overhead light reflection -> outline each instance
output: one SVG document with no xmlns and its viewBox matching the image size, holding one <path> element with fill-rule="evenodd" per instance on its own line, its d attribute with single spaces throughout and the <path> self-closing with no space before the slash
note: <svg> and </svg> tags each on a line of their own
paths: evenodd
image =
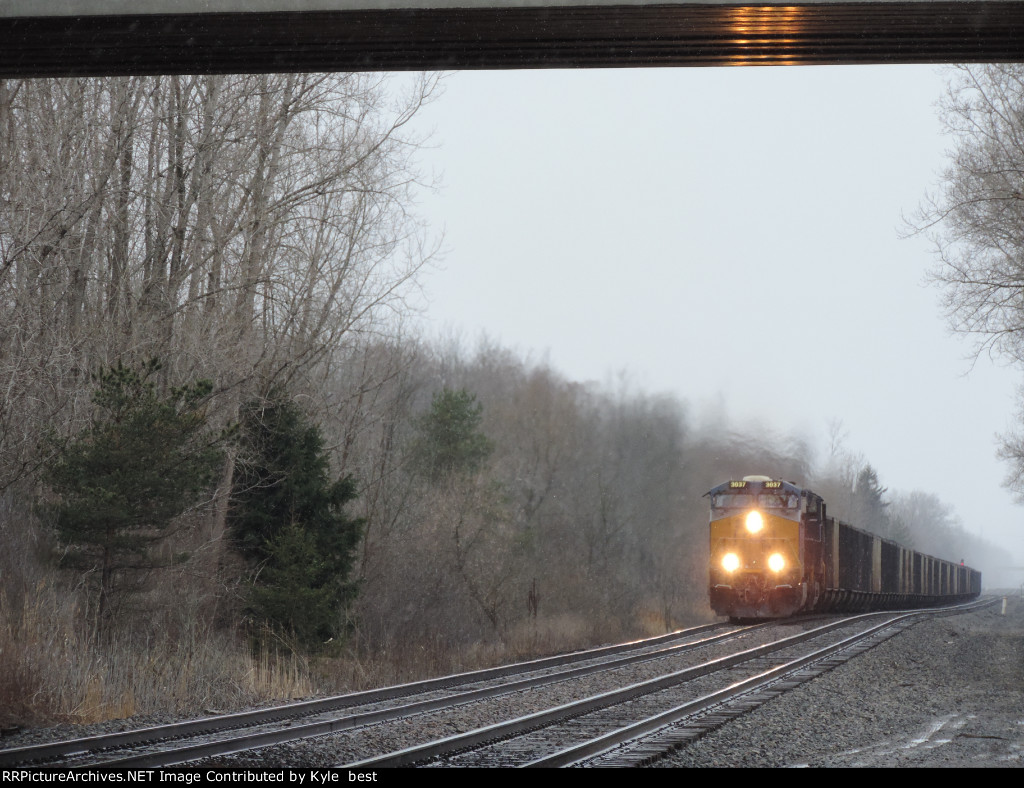
<svg viewBox="0 0 1024 788">
<path fill-rule="evenodd" d="M 798 50 L 806 25 L 806 9 L 799 6 L 744 6 L 726 10 L 725 24 L 729 44 L 736 51 L 731 56 L 730 64 L 745 65 L 758 63 L 783 65 L 799 63 Z"/>
</svg>

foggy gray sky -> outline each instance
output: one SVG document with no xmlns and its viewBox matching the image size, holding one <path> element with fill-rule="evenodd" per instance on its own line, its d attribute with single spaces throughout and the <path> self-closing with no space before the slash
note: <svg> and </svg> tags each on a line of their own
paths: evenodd
<svg viewBox="0 0 1024 788">
<path fill-rule="evenodd" d="M 434 129 L 433 146 L 421 160 L 443 176 L 443 188 L 420 205 L 426 219 L 446 234 L 442 267 L 425 278 L 431 301 L 425 317 L 428 332 L 458 331 L 471 342 L 484 333 L 501 344 L 549 363 L 573 381 L 607 381 L 624 369 L 637 390 L 674 393 L 699 418 L 724 412 L 730 428 L 804 435 L 825 457 L 829 420 L 842 419 L 848 450 L 864 454 L 890 489 L 930 491 L 955 508 L 968 530 L 1007 546 L 1018 561 L 1024 560 L 1024 513 L 1001 486 L 1006 468 L 995 458 L 996 434 L 1012 427 L 1018 372 L 983 358 L 972 365 L 970 343 L 949 333 L 939 307 L 940 292 L 923 281 L 933 261 L 926 238 L 900 239 L 901 215 L 912 214 L 943 168 L 945 147 L 935 106 L 948 78 L 937 66 L 830 67 L 461 72 L 446 78 L 445 94 L 420 117 L 420 129 Z"/>
</svg>

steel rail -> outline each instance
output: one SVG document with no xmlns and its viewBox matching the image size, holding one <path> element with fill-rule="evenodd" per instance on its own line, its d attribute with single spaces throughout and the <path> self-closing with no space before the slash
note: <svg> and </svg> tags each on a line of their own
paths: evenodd
<svg viewBox="0 0 1024 788">
<path fill-rule="evenodd" d="M 927 609 L 903 613 L 859 633 L 692 701 L 583 743 L 569 747 L 526 764 L 525 767 L 560 767 L 578 765 L 611 753 L 624 745 L 637 743 L 650 735 L 682 721 L 760 691 L 813 664 L 821 662 L 842 651 L 856 647 L 889 629 L 893 631 L 871 643 L 872 647 L 888 639 L 916 620 L 926 616 L 960 614 L 993 605 L 997 599 L 943 610 Z"/>
<path fill-rule="evenodd" d="M 59 758 L 85 755 L 91 753 L 247 727 L 395 699 L 471 683 L 491 680 L 657 646 L 727 626 L 720 622 L 675 631 L 665 635 L 467 672 L 372 690 L 277 706 L 270 708 L 209 717 L 121 732 L 0 750 L 0 767 L 45 762 Z M 722 639 L 753 629 L 745 627 L 717 637 Z"/>
<path fill-rule="evenodd" d="M 292 741 L 336 733 L 411 716 L 475 702 L 610 670 L 641 662 L 656 660 L 735 638 L 772 624 L 760 624 L 691 642 L 666 646 L 656 651 L 616 658 L 595 664 L 477 689 L 389 708 L 348 715 L 338 718 L 264 732 L 251 733 L 229 739 L 184 746 L 153 753 L 145 753 L 103 762 L 98 766 L 122 768 L 161 767 L 177 765 L 202 758 L 226 755 Z"/>
<path fill-rule="evenodd" d="M 877 618 L 881 613 L 873 612 L 850 617 L 775 641 L 672 673 L 555 707 L 550 709 L 401 750 L 341 765 L 341 768 L 358 769 L 408 766 L 467 749 L 471 749 L 498 740 L 511 737 L 601 709 L 620 704 L 641 696 L 659 691 L 766 655 L 820 636 L 863 619 Z"/>
</svg>

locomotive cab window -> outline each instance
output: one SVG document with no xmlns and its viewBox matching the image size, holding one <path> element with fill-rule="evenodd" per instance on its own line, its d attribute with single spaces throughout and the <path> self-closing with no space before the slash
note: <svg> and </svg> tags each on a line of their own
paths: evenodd
<svg viewBox="0 0 1024 788">
<path fill-rule="evenodd" d="M 756 504 L 756 496 L 747 494 L 719 494 L 714 496 L 713 503 L 713 508 L 747 508 Z"/>
<path fill-rule="evenodd" d="M 755 509 L 770 511 L 772 514 L 790 519 L 799 519 L 799 506 L 800 500 L 798 496 L 783 493 L 742 494 L 730 493 L 719 493 L 712 497 L 711 519 L 716 520 L 737 515 L 737 514 Z"/>
<path fill-rule="evenodd" d="M 798 506 L 798 500 L 797 496 L 780 494 L 763 494 L 758 496 L 758 505 L 765 508 L 778 509 L 796 509 Z"/>
</svg>

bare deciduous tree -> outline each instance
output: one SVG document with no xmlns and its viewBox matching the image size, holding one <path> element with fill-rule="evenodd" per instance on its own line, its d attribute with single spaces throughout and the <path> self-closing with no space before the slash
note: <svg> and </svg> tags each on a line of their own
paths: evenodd
<svg viewBox="0 0 1024 788">
<path fill-rule="evenodd" d="M 73 427 L 82 420 L 89 369 L 119 359 L 160 356 L 169 379 L 199 375 L 218 381 L 220 419 L 231 420 L 245 391 L 278 383 L 308 386 L 330 373 L 331 366 L 358 335 L 375 332 L 392 311 L 401 311 L 415 276 L 430 254 L 408 205 L 417 181 L 411 158 L 418 145 L 408 132 L 409 120 L 435 90 L 437 78 L 422 76 L 399 100 L 380 75 L 310 75 L 185 76 L 0 82 L 0 390 L 0 489 L 32 468 L 39 430 L 54 423 Z"/>
<path fill-rule="evenodd" d="M 935 244 L 938 260 L 932 276 L 945 289 L 945 304 L 953 329 L 977 337 L 977 350 L 1008 355 L 1018 361 L 1024 359 L 1024 67 L 1016 64 L 957 67 L 941 106 L 941 118 L 954 144 L 937 192 L 929 196 L 916 217 L 914 231 L 927 233 Z"/>
<path fill-rule="evenodd" d="M 938 261 L 932 272 L 933 280 L 943 288 L 946 313 L 954 330 L 975 338 L 975 353 L 987 352 L 1019 364 L 1024 362 L 1024 66 L 1016 63 L 957 67 L 941 105 L 942 121 L 954 144 L 936 193 L 929 196 L 914 220 L 912 231 L 928 234 L 934 242 Z M 1020 495 L 1024 494 L 1024 457 L 1020 435 L 1004 436 L 1001 454 L 1012 466 L 1006 484 Z"/>
</svg>

